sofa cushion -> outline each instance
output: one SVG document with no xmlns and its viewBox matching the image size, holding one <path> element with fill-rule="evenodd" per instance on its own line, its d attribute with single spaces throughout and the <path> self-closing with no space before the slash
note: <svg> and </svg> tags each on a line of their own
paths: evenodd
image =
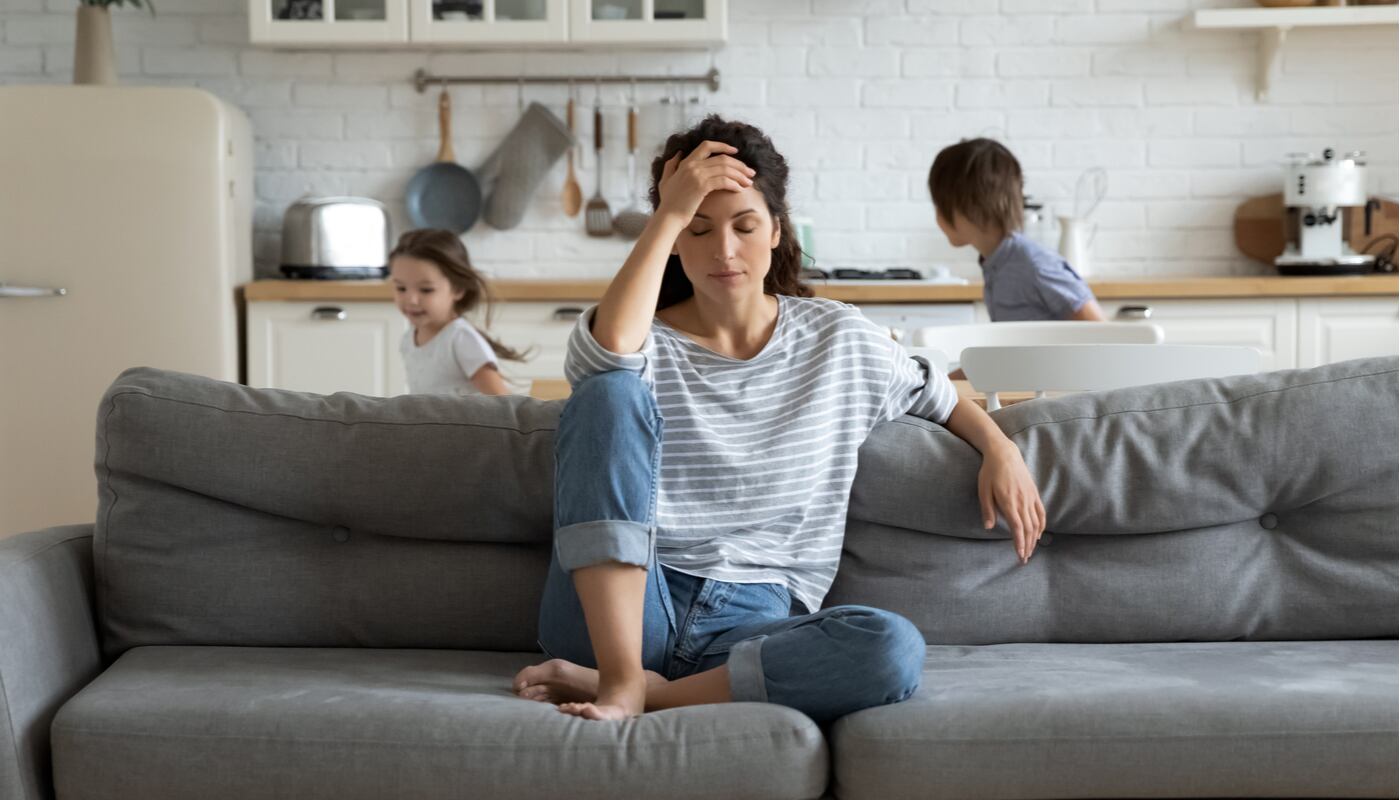
<svg viewBox="0 0 1400 800">
<path fill-rule="evenodd" d="M 98 413 L 97 462 L 99 505 L 94 545 L 99 623 L 109 659 L 134 646 L 159 644 L 406 647 L 525 651 L 535 649 L 539 597 L 547 570 L 552 514 L 553 432 L 562 403 L 515 397 L 321 395 L 254 388 L 171 371 L 135 367 L 122 373 L 105 394 Z"/>
<path fill-rule="evenodd" d="M 1048 529 L 1029 565 L 1019 566 L 1003 523 L 991 532 L 983 531 L 975 498 L 980 455 L 941 426 L 907 416 L 876 428 L 860 451 L 840 569 L 825 604 L 862 603 L 902 613 L 918 626 L 930 644 L 984 644 L 1018 642 L 1117 642 L 1394 638 L 1397 627 L 1398 462 L 1397 358 L 1391 357 L 1212 380 L 1189 381 L 1031 401 L 1007 407 L 992 416 L 1021 449 L 1040 490 L 1048 518 Z"/>
<path fill-rule="evenodd" d="M 178 797 L 240 800 L 260 796 L 336 800 L 404 798 L 615 798 L 658 794 L 679 798 L 808 798 L 820 795 L 828 780 L 828 752 L 819 728 L 799 711 L 767 704 L 708 705 L 651 713 L 622 724 L 591 722 L 563 714 L 550 704 L 518 699 L 508 689 L 515 672 L 540 658 L 532 654 L 400 650 L 190 647 L 133 648 L 61 708 L 52 726 L 56 793 L 66 800 L 143 800 Z"/>
<path fill-rule="evenodd" d="M 1318 641 L 1285 643 L 1252 642 L 1094 645 L 1028 644 L 971 647 L 931 646 L 920 690 L 906 703 L 860 711 L 836 722 L 831 733 L 835 794 L 845 800 L 909 798 L 994 798 L 1255 797 L 1395 797 L 1397 736 L 1397 658 L 1395 641 Z"/>
</svg>

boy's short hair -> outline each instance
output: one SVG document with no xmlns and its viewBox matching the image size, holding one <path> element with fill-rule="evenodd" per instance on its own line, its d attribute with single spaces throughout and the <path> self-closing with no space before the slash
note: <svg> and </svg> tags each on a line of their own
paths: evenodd
<svg viewBox="0 0 1400 800">
<path fill-rule="evenodd" d="M 929 171 L 928 184 L 937 213 L 951 224 L 956 212 L 980 228 L 999 228 L 1006 234 L 1022 228 L 1023 187 L 1022 172 L 1018 161 L 1006 147 L 991 139 L 976 137 L 945 148 L 938 153 Z"/>
</svg>

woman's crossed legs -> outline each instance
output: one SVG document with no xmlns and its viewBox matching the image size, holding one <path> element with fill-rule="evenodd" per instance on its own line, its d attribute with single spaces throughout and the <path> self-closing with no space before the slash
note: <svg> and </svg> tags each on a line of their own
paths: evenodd
<svg viewBox="0 0 1400 800">
<path fill-rule="evenodd" d="M 891 612 L 860 606 L 841 606 L 790 617 L 790 597 L 781 585 L 730 583 L 681 573 L 656 564 L 654 516 L 662 421 L 651 392 L 633 372 L 604 372 L 579 383 L 561 416 L 556 440 L 555 541 L 540 613 L 540 646 L 553 659 L 520 671 L 512 687 L 522 698 L 559 703 L 561 711 L 592 719 L 623 719 L 647 711 L 687 705 L 734 701 L 772 702 L 793 707 L 822 722 L 859 709 L 904 700 L 917 689 L 924 655 L 924 639 L 910 622 Z"/>
</svg>

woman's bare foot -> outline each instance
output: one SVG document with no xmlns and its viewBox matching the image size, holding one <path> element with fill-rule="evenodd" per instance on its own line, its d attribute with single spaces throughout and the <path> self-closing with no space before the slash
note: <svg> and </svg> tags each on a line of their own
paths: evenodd
<svg viewBox="0 0 1400 800">
<path fill-rule="evenodd" d="M 553 659 L 524 668 L 515 676 L 512 687 L 516 694 L 525 699 L 557 704 L 572 703 L 594 703 L 598 694 L 599 676 L 597 670 L 581 666 L 563 659 Z M 661 674 L 648 670 L 644 672 L 647 687 L 669 682 Z"/>
<path fill-rule="evenodd" d="M 623 721 L 644 713 L 648 682 L 644 674 L 619 680 L 614 683 L 605 683 L 600 680 L 598 695 L 594 702 L 567 702 L 558 706 L 560 712 L 592 720 L 606 720 Z"/>
</svg>

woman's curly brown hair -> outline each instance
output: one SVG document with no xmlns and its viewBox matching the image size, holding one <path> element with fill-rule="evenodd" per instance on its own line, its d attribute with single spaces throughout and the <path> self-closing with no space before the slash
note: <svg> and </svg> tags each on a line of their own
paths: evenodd
<svg viewBox="0 0 1400 800">
<path fill-rule="evenodd" d="M 673 134 L 667 140 L 660 155 L 652 162 L 649 197 L 653 210 L 660 205 L 659 185 L 665 164 L 677 152 L 684 158 L 706 140 L 729 144 L 739 151 L 732 156 L 755 170 L 754 187 L 763 195 L 768 209 L 780 234 L 779 244 L 773 249 L 771 265 L 764 281 L 764 293 L 811 297 L 814 292 L 800 280 L 802 253 L 792 226 L 787 202 L 788 164 L 767 135 L 754 126 L 711 114 L 689 130 Z M 656 310 L 673 305 L 693 295 L 695 289 L 684 273 L 678 256 L 671 254 L 666 265 Z"/>
</svg>

